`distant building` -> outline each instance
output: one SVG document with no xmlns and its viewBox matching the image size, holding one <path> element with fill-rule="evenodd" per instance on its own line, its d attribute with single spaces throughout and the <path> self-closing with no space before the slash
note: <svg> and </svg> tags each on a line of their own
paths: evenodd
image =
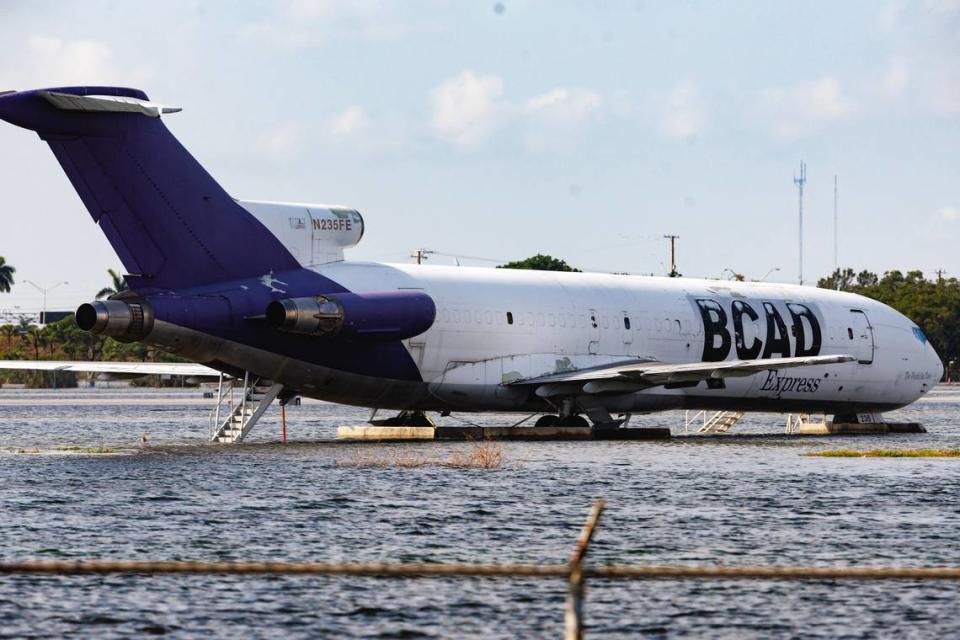
<svg viewBox="0 0 960 640">
<path fill-rule="evenodd" d="M 17 308 L 0 308 L 0 325 L 11 324 L 20 324 L 21 319 L 25 318 L 29 320 L 31 324 L 42 325 L 59 321 L 71 315 L 74 311 L 47 311 L 44 318 L 44 312 L 36 310 L 25 310 Z"/>
</svg>

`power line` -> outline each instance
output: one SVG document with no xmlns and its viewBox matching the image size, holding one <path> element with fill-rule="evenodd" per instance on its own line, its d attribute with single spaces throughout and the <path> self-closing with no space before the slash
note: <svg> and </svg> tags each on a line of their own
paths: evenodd
<svg viewBox="0 0 960 640">
<path fill-rule="evenodd" d="M 838 177 L 835 173 L 834 180 L 834 269 L 836 272 L 839 268 L 838 261 Z"/>
</svg>

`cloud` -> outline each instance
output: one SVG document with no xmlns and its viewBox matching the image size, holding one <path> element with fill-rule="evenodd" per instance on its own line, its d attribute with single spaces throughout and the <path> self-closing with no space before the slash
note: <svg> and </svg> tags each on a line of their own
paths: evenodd
<svg viewBox="0 0 960 640">
<path fill-rule="evenodd" d="M 894 58 L 890 62 L 886 70 L 881 77 L 881 87 L 884 93 L 890 96 L 897 96 L 903 93 L 909 81 L 909 75 L 906 62 L 901 58 Z"/>
<path fill-rule="evenodd" d="M 577 88 L 570 89 L 564 88 L 558 88 L 541 95 L 531 98 L 525 102 L 524 111 L 532 120 L 539 122 L 563 125 L 576 125 L 595 114 L 601 105 L 601 96 L 595 92 L 587 89 Z"/>
<path fill-rule="evenodd" d="M 659 130 L 662 136 L 669 140 L 678 141 L 690 141 L 695 139 L 701 132 L 703 126 L 702 103 L 698 89 L 693 83 L 688 81 L 679 84 L 672 89 L 664 102 Z"/>
<path fill-rule="evenodd" d="M 304 127 L 298 123 L 288 122 L 276 126 L 260 134 L 255 141 L 255 147 L 260 153 L 274 160 L 286 159 L 296 155 L 305 132 Z"/>
<path fill-rule="evenodd" d="M 360 105 L 351 105 L 328 119 L 326 129 L 328 136 L 325 144 L 335 145 L 339 152 L 348 152 L 354 155 L 368 156 L 408 149 L 410 145 L 409 127 L 402 117 L 392 113 L 372 115 Z"/>
<path fill-rule="evenodd" d="M 20 53 L 16 56 L 0 57 L 0 89 L 20 89 L 49 86 L 103 85 L 138 86 L 153 75 L 146 68 L 121 68 L 114 64 L 116 58 L 111 48 L 102 41 L 90 39 L 72 40 L 45 34 L 34 34 L 24 38 L 20 43 L 12 43 L 10 47 Z"/>
<path fill-rule="evenodd" d="M 34 35 L 28 39 L 28 46 L 36 72 L 45 79 L 41 82 L 78 84 L 92 84 L 105 83 L 116 80 L 116 75 L 111 65 L 111 50 L 106 44 L 93 40 L 82 40 L 68 41 L 55 37 Z"/>
<path fill-rule="evenodd" d="M 798 84 L 788 87 L 778 87 L 766 89 L 759 93 L 759 109 L 761 117 L 767 120 L 769 126 L 778 137 L 794 138 L 813 133 L 833 123 L 849 118 L 856 110 L 856 104 L 846 96 L 839 80 L 830 75 L 817 80 Z"/>
<path fill-rule="evenodd" d="M 504 124 L 503 118 L 508 108 L 500 102 L 503 92 L 503 81 L 496 75 L 480 75 L 468 69 L 455 76 L 446 80 L 432 90 L 431 94 L 432 110 L 432 125 L 437 135 L 443 140 L 460 149 L 470 149 L 479 146 L 493 132 Z"/>
<path fill-rule="evenodd" d="M 526 147 L 532 151 L 558 150 L 571 145 L 583 127 L 597 116 L 602 104 L 602 97 L 592 90 L 581 88 L 557 88 L 526 100 L 521 109 L 527 129 L 523 137 Z"/>
<path fill-rule="evenodd" d="M 347 136 L 361 132 L 369 128 L 370 122 L 370 117 L 363 108 L 357 105 L 353 105 L 331 118 L 329 125 L 329 132 L 336 136 Z"/>
<path fill-rule="evenodd" d="M 934 213 L 937 220 L 948 222 L 956 222 L 960 221 L 960 207 L 952 206 L 947 206 L 939 209 Z"/>
</svg>

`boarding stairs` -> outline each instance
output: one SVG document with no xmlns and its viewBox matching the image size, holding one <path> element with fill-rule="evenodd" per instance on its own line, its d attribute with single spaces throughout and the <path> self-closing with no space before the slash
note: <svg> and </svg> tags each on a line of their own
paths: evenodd
<svg viewBox="0 0 960 640">
<path fill-rule="evenodd" d="M 702 422 L 695 432 L 703 434 L 712 434 L 725 433 L 745 415 L 745 412 L 739 411 L 718 411 L 710 416 L 706 410 L 700 410 L 690 417 L 690 412 L 685 412 L 685 432 L 689 432 L 689 429 L 702 419 Z"/>
<path fill-rule="evenodd" d="M 821 415 L 815 419 L 809 414 L 788 414 L 786 420 L 786 428 L 785 433 L 794 435 L 802 432 L 803 427 L 811 425 L 816 426 L 826 425 L 828 422 L 825 415 Z"/>
<path fill-rule="evenodd" d="M 211 441 L 217 443 L 236 443 L 242 441 L 283 389 L 284 385 L 250 375 L 248 371 L 242 380 L 221 376 L 218 386 L 216 406 L 211 410 L 209 428 Z"/>
</svg>

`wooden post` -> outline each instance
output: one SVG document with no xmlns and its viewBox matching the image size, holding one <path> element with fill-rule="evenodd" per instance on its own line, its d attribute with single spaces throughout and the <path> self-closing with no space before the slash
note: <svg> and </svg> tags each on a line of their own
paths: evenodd
<svg viewBox="0 0 960 640">
<path fill-rule="evenodd" d="M 565 606 L 565 640 L 583 640 L 583 601 L 585 593 L 585 588 L 582 564 L 600 517 L 605 507 L 605 500 L 597 499 L 592 508 L 578 538 L 569 563 L 569 580 L 567 596 Z"/>
<path fill-rule="evenodd" d="M 285 403 L 281 403 L 280 407 L 281 407 L 282 436 L 282 443 L 286 443 L 287 441 L 286 426 Z"/>
</svg>

